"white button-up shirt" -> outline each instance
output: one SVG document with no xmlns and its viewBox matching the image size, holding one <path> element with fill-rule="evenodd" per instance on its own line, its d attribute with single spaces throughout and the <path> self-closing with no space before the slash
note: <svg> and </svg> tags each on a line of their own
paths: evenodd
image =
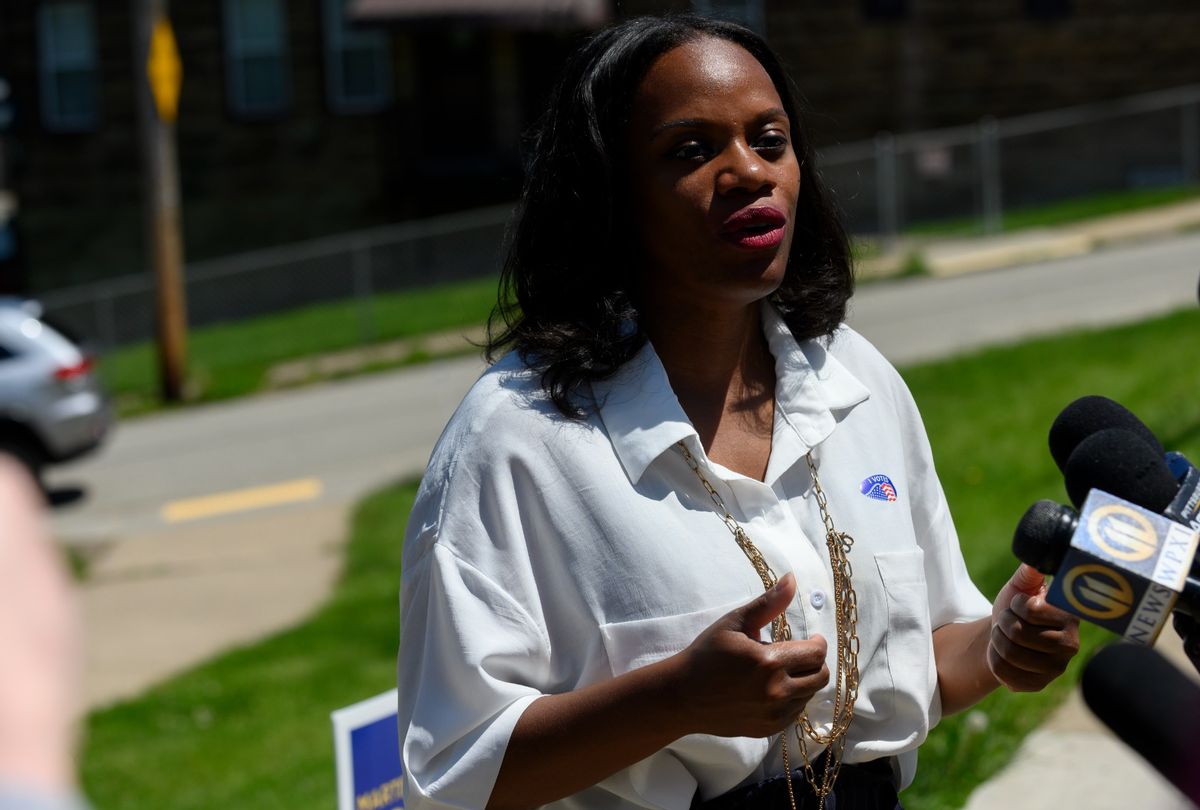
<svg viewBox="0 0 1200 810">
<path fill-rule="evenodd" d="M 805 455 L 812 448 L 836 528 L 852 535 L 853 586 L 857 594 L 860 686 L 844 758 L 851 763 L 898 755 L 904 786 L 912 780 L 916 748 L 941 716 L 931 634 L 940 625 L 987 616 L 991 606 L 969 579 L 917 409 L 900 376 L 872 346 L 846 326 L 829 341 L 796 341 L 773 307 L 765 306 L 763 320 L 777 374 L 775 423 L 765 481 L 752 480 L 708 459 L 650 344 L 610 379 L 591 387 L 597 407 L 582 422 L 562 418 L 540 390 L 538 377 L 511 354 L 486 372 L 462 402 L 434 451 L 410 519 L 403 554 L 399 713 L 408 807 L 418 808 L 482 808 L 489 798 L 512 730 L 525 707 L 542 695 L 569 691 L 677 654 L 719 617 L 762 593 L 764 586 L 675 445 L 681 439 L 778 576 L 794 571 L 799 592 L 786 613 L 795 638 L 836 636 L 832 573 Z M 574 796 L 549 805 L 554 808 L 688 808 L 695 795 L 707 798 L 783 771 L 778 739 L 727 738 L 694 733 Z M 813 725 L 829 727 L 833 682 L 807 706 Z M 836 672 L 836 644 L 829 643 L 829 670 Z"/>
</svg>

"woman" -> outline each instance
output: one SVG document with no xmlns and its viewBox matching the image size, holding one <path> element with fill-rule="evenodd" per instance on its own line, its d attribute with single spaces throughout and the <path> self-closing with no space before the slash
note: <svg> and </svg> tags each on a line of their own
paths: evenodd
<svg viewBox="0 0 1200 810">
<path fill-rule="evenodd" d="M 911 781 L 917 747 L 941 715 L 971 705 L 1000 683 L 1018 690 L 1039 689 L 1061 672 L 1078 645 L 1074 620 L 1046 604 L 1039 576 L 1022 566 L 991 606 L 968 578 L 916 408 L 898 375 L 863 339 L 841 324 L 852 285 L 847 239 L 822 187 L 782 69 L 764 43 L 747 29 L 697 17 L 631 20 L 595 36 L 568 64 L 539 129 L 505 272 L 508 328 L 488 348 L 514 348 L 483 375 L 458 409 L 435 450 L 412 514 L 403 554 L 400 717 L 409 807 L 686 808 L 709 801 L 712 807 L 821 806 L 831 785 L 840 807 L 896 807 L 896 790 Z"/>
</svg>

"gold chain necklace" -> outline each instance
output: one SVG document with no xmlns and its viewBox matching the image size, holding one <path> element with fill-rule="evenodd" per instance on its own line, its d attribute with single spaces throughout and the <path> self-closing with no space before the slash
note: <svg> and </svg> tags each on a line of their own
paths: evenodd
<svg viewBox="0 0 1200 810">
<path fill-rule="evenodd" d="M 806 710 L 795 720 L 794 731 L 804 762 L 805 777 L 818 800 L 818 810 L 822 810 L 838 775 L 859 686 L 856 594 L 852 586 L 852 569 L 848 554 L 854 541 L 850 534 L 836 531 L 819 479 L 811 451 L 805 455 L 816 498 L 826 531 L 826 542 L 833 572 L 837 646 L 837 670 L 833 717 L 829 733 L 822 735 L 813 728 Z M 676 444 L 690 468 L 704 486 L 726 526 L 759 575 L 765 590 L 771 590 L 778 578 L 749 536 L 729 511 L 720 495 L 701 471 L 699 464 L 683 442 Z M 817 780 L 807 749 L 807 740 L 828 747 L 821 779 Z M 782 758 L 787 780 L 788 795 L 792 810 L 796 808 L 786 731 L 781 734 Z M 784 612 L 771 622 L 773 642 L 792 640 L 792 634 Z"/>
</svg>

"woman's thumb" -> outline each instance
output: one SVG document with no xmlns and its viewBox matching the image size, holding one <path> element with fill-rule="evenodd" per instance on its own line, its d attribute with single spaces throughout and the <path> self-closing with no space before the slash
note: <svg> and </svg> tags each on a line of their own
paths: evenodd
<svg viewBox="0 0 1200 810">
<path fill-rule="evenodd" d="M 735 611 L 734 615 L 741 630 L 756 638 L 759 630 L 781 614 L 792 600 L 796 591 L 795 576 L 789 572 L 779 579 L 773 587 L 760 596 Z"/>
<path fill-rule="evenodd" d="M 1009 584 L 1016 590 L 1029 595 L 1036 595 L 1040 590 L 1045 580 L 1044 575 L 1028 564 L 1022 563 L 1010 578 Z"/>
</svg>

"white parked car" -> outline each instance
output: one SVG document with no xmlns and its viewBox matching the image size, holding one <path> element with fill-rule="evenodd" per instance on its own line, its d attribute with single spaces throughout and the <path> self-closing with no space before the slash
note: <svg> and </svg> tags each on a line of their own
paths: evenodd
<svg viewBox="0 0 1200 810">
<path fill-rule="evenodd" d="M 39 481 L 45 465 L 70 460 L 93 450 L 100 445 L 111 427 L 113 418 L 111 404 L 94 372 L 92 356 L 42 319 L 42 307 L 35 301 L 0 297 L 0 452 L 8 453 L 24 463 Z"/>
</svg>

